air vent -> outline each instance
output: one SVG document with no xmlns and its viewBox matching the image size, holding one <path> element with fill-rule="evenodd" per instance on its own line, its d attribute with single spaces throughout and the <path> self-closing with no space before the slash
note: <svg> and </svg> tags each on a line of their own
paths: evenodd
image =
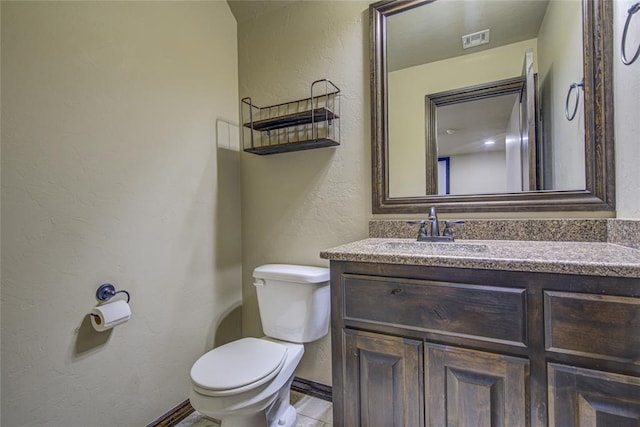
<svg viewBox="0 0 640 427">
<path fill-rule="evenodd" d="M 490 29 L 485 30 L 466 35 L 462 36 L 462 41 L 463 49 L 467 49 L 473 47 L 489 43 L 490 39 Z"/>
</svg>

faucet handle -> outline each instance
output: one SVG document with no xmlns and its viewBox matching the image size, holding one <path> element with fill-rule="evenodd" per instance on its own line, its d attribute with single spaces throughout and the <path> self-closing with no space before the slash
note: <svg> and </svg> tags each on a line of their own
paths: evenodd
<svg viewBox="0 0 640 427">
<path fill-rule="evenodd" d="M 461 225 L 465 223 L 466 222 L 462 220 L 458 220 L 448 221 L 449 220 L 445 221 L 445 228 L 443 231 L 443 236 L 453 236 L 452 227 L 456 225 Z"/>
<path fill-rule="evenodd" d="M 417 239 L 420 240 L 427 237 L 427 235 L 425 227 L 427 221 L 423 220 L 416 220 L 414 221 L 407 221 L 405 222 L 409 225 L 419 225 L 420 227 L 418 233 Z"/>
</svg>

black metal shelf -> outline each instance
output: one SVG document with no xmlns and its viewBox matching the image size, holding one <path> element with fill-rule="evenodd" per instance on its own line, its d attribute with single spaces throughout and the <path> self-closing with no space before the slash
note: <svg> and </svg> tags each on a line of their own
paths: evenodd
<svg viewBox="0 0 640 427">
<path fill-rule="evenodd" d="M 298 141 L 286 144 L 265 145 L 263 146 L 252 148 L 247 148 L 243 150 L 253 154 L 261 155 L 265 155 L 313 149 L 340 145 L 340 143 L 331 139 L 322 138 L 318 139 L 302 141 Z"/>
<path fill-rule="evenodd" d="M 340 90 L 330 80 L 324 79 L 316 81 L 311 84 L 311 96 L 300 100 L 264 107 L 255 106 L 249 97 L 242 99 L 242 119 L 244 130 L 243 135 L 243 151 L 259 155 L 263 155 L 305 150 L 340 145 L 339 126 L 339 96 Z M 324 90 L 319 95 L 316 86 L 324 86 Z"/>
<path fill-rule="evenodd" d="M 254 121 L 253 124 L 250 122 L 244 123 L 244 126 L 259 131 L 267 131 L 294 126 L 309 124 L 320 121 L 332 120 L 338 118 L 333 112 L 326 108 L 323 107 L 312 110 L 307 110 L 277 117 Z"/>
</svg>

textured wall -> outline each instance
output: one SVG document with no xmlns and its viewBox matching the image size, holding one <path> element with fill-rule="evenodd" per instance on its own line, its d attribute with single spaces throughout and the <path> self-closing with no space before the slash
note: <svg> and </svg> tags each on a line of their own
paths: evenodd
<svg viewBox="0 0 640 427">
<path fill-rule="evenodd" d="M 2 408 L 3 426 L 143 426 L 188 397 L 190 366 L 219 336 L 218 327 L 227 311 L 239 304 L 241 292 L 238 156 L 216 150 L 216 133 L 219 120 L 238 121 L 236 23 L 225 2 L 2 2 Z M 105 280 L 131 292 L 132 320 L 110 332 L 95 333 L 86 315 L 96 303 L 95 290 Z"/>
<path fill-rule="evenodd" d="M 244 327 L 246 335 L 261 335 L 261 329 L 250 272 L 258 265 L 273 262 L 315 265 L 328 265 L 318 257 L 320 250 L 345 242 L 364 238 L 367 234 L 367 222 L 371 211 L 368 53 L 367 2 L 336 2 L 315 1 L 295 3 L 258 19 L 239 24 L 239 50 L 240 96 L 250 96 L 257 105 L 264 106 L 308 97 L 311 81 L 327 77 L 342 89 L 341 112 L 341 145 L 337 147 L 265 156 L 258 156 L 244 153 L 242 157 L 243 185 L 243 267 Z M 330 385 L 330 340 L 326 337 L 318 342 L 308 345 L 297 375 Z"/>
<path fill-rule="evenodd" d="M 615 2 L 614 27 L 615 36 L 614 49 L 614 61 L 615 142 L 617 217 L 631 219 L 640 219 L 640 154 L 640 109 L 637 102 L 640 97 L 640 59 L 630 66 L 623 65 L 620 59 L 620 48 L 622 32 L 629 7 L 637 1 L 621 0 Z M 632 22 L 627 40 L 626 55 L 630 59 L 640 43 L 640 16 L 637 12 L 632 18 Z"/>
</svg>

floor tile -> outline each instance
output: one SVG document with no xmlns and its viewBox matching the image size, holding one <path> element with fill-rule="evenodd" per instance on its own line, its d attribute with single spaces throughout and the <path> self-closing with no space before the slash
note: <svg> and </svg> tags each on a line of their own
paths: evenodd
<svg viewBox="0 0 640 427">
<path fill-rule="evenodd" d="M 324 422 L 299 414 L 298 414 L 296 422 L 296 427 L 326 427 L 326 424 Z"/>
<path fill-rule="evenodd" d="M 291 392 L 291 402 L 294 406 L 298 414 L 296 423 L 296 427 L 332 427 L 332 403 L 300 393 Z M 178 427 L 219 427 L 218 423 L 203 415 L 195 411 L 175 426 Z"/>
<path fill-rule="evenodd" d="M 195 411 L 175 426 L 176 427 L 221 427 L 218 423 L 205 416 L 201 414 Z"/>
<path fill-rule="evenodd" d="M 294 406 L 299 414 L 311 418 L 325 422 L 327 421 L 332 422 L 332 403 L 321 399 L 305 395 L 304 395 L 295 402 Z"/>
<path fill-rule="evenodd" d="M 290 393 L 290 403 L 294 406 L 296 402 L 305 396 L 307 396 L 305 394 L 295 391 L 292 390 Z"/>
</svg>

